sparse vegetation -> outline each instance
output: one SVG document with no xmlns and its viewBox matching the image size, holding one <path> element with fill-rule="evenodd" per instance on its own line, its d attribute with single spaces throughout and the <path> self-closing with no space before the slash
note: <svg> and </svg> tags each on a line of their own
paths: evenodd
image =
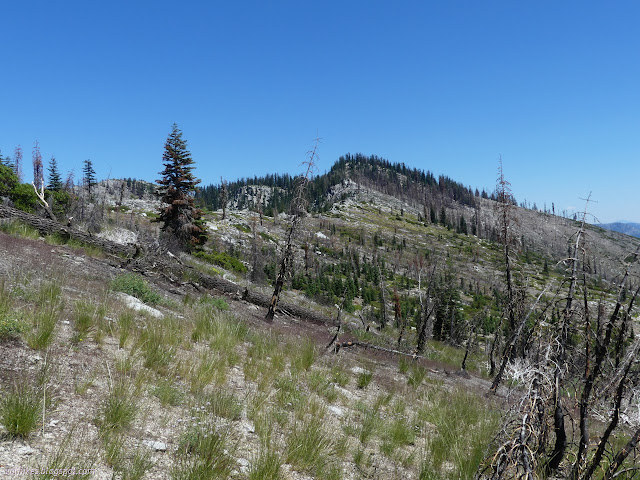
<svg viewBox="0 0 640 480">
<path fill-rule="evenodd" d="M 266 298 L 267 286 L 245 273 L 258 269 L 277 279 L 276 245 L 285 245 L 285 215 L 258 222 L 257 212 L 233 211 L 231 219 L 212 226 L 210 245 L 192 256 L 164 257 L 162 270 L 120 274 L 109 259 L 97 261 L 63 238 L 51 237 L 35 242 L 21 237 L 39 238 L 38 232 L 14 222 L 0 224 L 15 246 L 2 250 L 23 262 L 1 263 L 0 290 L 0 346 L 1 350 L 0 410 L 5 443 L 29 439 L 44 464 L 55 466 L 79 466 L 88 453 L 74 449 L 42 456 L 44 442 L 59 441 L 72 416 L 89 413 L 94 422 L 86 438 L 87 451 L 110 477 L 135 479 L 146 477 L 283 479 L 291 469 L 311 478 L 338 479 L 350 472 L 361 478 L 472 478 L 481 467 L 490 473 L 493 447 L 504 446 L 516 423 L 504 431 L 499 408 L 519 409 L 515 402 L 520 389 L 531 391 L 531 383 L 517 376 L 522 359 L 564 318 L 558 308 L 535 308 L 524 327 L 531 344 L 521 344 L 507 366 L 508 406 L 486 398 L 490 346 L 497 340 L 494 358 L 504 358 L 509 330 L 508 296 L 496 283 L 505 260 L 486 200 L 443 180 L 442 186 L 399 166 L 379 175 L 396 197 L 382 196 L 365 165 L 353 157 L 366 188 L 348 184 L 333 200 L 333 206 L 312 201 L 313 215 L 292 244 L 292 275 L 283 279 L 282 298 L 333 319 L 340 306 L 339 350 L 325 348 L 336 327 L 305 322 L 283 307 L 272 325 L 265 325 L 248 302 Z M 537 246 L 522 234 L 513 244 L 513 319 L 524 319 L 533 293 L 563 278 L 556 257 L 567 254 L 566 247 Z M 597 311 L 608 312 L 617 295 L 611 292 L 611 264 L 593 257 L 581 276 L 593 322 L 572 325 L 567 345 L 576 359 L 594 358 Z M 602 364 L 611 373 L 615 364 L 625 365 L 637 319 L 626 315 L 626 306 L 611 328 L 611 340 Z M 135 222 L 142 239 L 153 232 L 139 210 L 121 206 L 106 214 L 113 223 Z M 114 290 L 133 295 L 149 305 L 163 305 L 163 320 L 112 301 Z M 605 443 L 605 471 L 634 434 L 616 427 Z M 589 462 L 595 457 L 601 425 L 595 425 L 581 455 Z M 566 382 L 560 398 L 572 407 L 584 391 Z M 430 204 L 415 206 L 403 199 L 420 188 L 431 193 Z M 560 472 L 578 454 L 580 439 L 569 439 Z M 635 277 L 619 285 L 627 306 L 637 287 Z M 48 259 L 33 265 L 20 248 L 24 245 Z M 127 256 L 118 265 L 139 272 L 145 264 Z M 286 210 L 283 190 L 264 211 Z M 239 282 L 219 293 L 208 287 L 229 278 Z M 37 368 L 42 359 L 54 367 L 45 383 Z M 638 366 L 630 363 L 624 385 L 634 385 Z M 321 198 L 320 181 L 309 182 L 311 198 Z M 554 440 L 552 427 L 541 454 L 549 456 Z M 428 331 L 423 351 L 417 349 L 419 330 Z M 352 167 L 346 163 L 332 173 L 340 177 Z M 550 293 L 541 298 L 540 305 L 559 300 Z M 163 454 L 147 444 L 158 438 Z M 635 469 L 630 456 L 619 464 Z M 590 349 L 575 349 L 591 337 Z M 609 411 L 601 407 L 598 418 L 606 420 Z M 582 378 L 571 365 L 572 381 Z M 545 477 L 543 464 L 533 474 Z M 621 257 L 632 264 L 636 258 L 627 254 Z M 348 341 L 367 343 L 367 350 Z M 32 434 L 42 426 L 46 436 Z M 12 375 L 26 381 L 14 385 Z M 215 270 L 199 260 L 222 267 Z M 216 223 L 217 213 L 206 218 Z"/>
<path fill-rule="evenodd" d="M 122 292 L 133 296 L 139 299 L 146 304 L 154 305 L 161 302 L 162 298 L 157 292 L 155 292 L 143 278 L 136 274 L 130 273 L 126 273 L 118 276 L 110 282 L 110 287 L 112 290 Z"/>
<path fill-rule="evenodd" d="M 206 261 L 211 264 L 217 265 L 227 270 L 233 271 L 240 274 L 246 273 L 248 270 L 246 266 L 238 259 L 225 252 L 218 252 L 214 251 L 210 253 L 203 251 L 199 251 L 192 254 L 196 257 Z"/>
<path fill-rule="evenodd" d="M 42 401 L 42 393 L 41 389 L 28 384 L 22 379 L 17 382 L 7 391 L 3 392 L 0 401 L 0 421 L 9 436 L 14 437 L 26 438 L 37 426 L 41 416 L 43 406 Z"/>
</svg>

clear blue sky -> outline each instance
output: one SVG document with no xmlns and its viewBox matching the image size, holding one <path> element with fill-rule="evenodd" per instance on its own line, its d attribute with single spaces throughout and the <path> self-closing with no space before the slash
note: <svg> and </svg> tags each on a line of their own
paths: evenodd
<svg viewBox="0 0 640 480">
<path fill-rule="evenodd" d="M 83 159 L 91 158 L 100 178 L 134 177 L 152 181 L 158 178 L 164 141 L 175 121 L 183 131 L 204 184 L 273 172 L 297 174 L 316 134 L 321 137 L 319 174 L 328 169 L 341 154 L 361 152 L 446 175 L 475 188 L 494 189 L 499 154 L 518 201 L 555 204 L 556 210 L 581 208 L 590 191 L 595 201 L 591 209 L 601 221 L 626 220 L 640 222 L 638 179 L 640 175 L 640 6 L 637 2 L 545 1 L 285 1 L 25 1 L 1 3 L 0 150 L 7 156 L 20 143 L 25 152 L 25 180 L 31 180 L 31 149 L 37 139 L 46 163 L 55 154 L 64 175 L 72 168 L 80 178 Z"/>
</svg>

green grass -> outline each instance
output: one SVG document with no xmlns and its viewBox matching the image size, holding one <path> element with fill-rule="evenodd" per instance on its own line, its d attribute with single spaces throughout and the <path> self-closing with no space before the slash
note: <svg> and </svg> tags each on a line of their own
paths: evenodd
<svg viewBox="0 0 640 480">
<path fill-rule="evenodd" d="M 119 348 L 124 348 L 131 333 L 134 328 L 134 311 L 127 309 L 119 314 L 117 321 L 118 326 L 119 342 Z"/>
<path fill-rule="evenodd" d="M 41 388 L 35 388 L 25 383 L 18 383 L 11 388 L 8 392 L 4 392 L 0 398 L 0 422 L 4 427 L 9 437 L 27 438 L 30 433 L 38 426 L 38 422 L 41 417 L 43 405 L 42 401 L 43 399 Z"/>
<path fill-rule="evenodd" d="M 12 220 L 8 222 L 0 222 L 0 231 L 8 234 L 13 236 L 17 236 L 25 238 L 36 239 L 40 238 L 39 232 L 34 228 L 18 220 Z"/>
<path fill-rule="evenodd" d="M 15 310 L 12 299 L 12 293 L 8 287 L 4 278 L 0 279 L 0 341 L 17 338 L 28 328 L 20 312 Z"/>
<path fill-rule="evenodd" d="M 405 356 L 401 356 L 398 362 L 398 369 L 399 373 L 404 374 L 406 374 L 409 370 L 411 363 Z"/>
<path fill-rule="evenodd" d="M 249 480 L 279 480 L 283 478 L 283 475 L 281 470 L 282 460 L 281 456 L 275 451 L 267 449 L 263 449 L 255 460 L 251 463 L 249 471 Z"/>
<path fill-rule="evenodd" d="M 334 461 L 334 442 L 331 433 L 323 429 L 323 422 L 317 418 L 312 418 L 296 423 L 286 439 L 286 447 L 285 454 L 286 462 L 292 465 L 294 469 L 311 474 L 317 478 L 330 479 L 340 479 L 340 473 Z"/>
<path fill-rule="evenodd" d="M 316 360 L 316 350 L 315 345 L 311 339 L 308 338 L 303 341 L 301 345 L 290 345 L 291 357 L 291 366 L 294 371 L 308 371 Z"/>
<path fill-rule="evenodd" d="M 76 480 L 88 480 L 94 477 L 90 469 L 94 468 L 96 460 L 99 456 L 99 452 L 95 451 L 78 451 L 77 447 L 71 446 L 71 441 L 74 437 L 81 444 L 85 439 L 82 435 L 78 437 L 78 432 L 73 429 L 66 435 L 58 445 L 43 461 L 37 463 L 37 469 L 41 472 L 48 472 L 34 475 L 28 478 L 36 478 L 40 480 L 46 480 L 62 478 Z"/>
<path fill-rule="evenodd" d="M 349 374 L 347 373 L 342 365 L 338 363 L 338 364 L 332 366 L 330 371 L 330 375 L 331 381 L 335 383 L 341 387 L 345 387 L 349 382 Z"/>
<path fill-rule="evenodd" d="M 338 393 L 336 390 L 334 385 L 329 378 L 325 371 L 311 371 L 307 380 L 311 391 L 312 391 L 326 399 L 330 403 L 334 403 L 338 397 Z"/>
<path fill-rule="evenodd" d="M 209 421 L 203 416 L 199 416 L 181 437 L 179 443 L 176 461 L 169 477 L 174 480 L 192 480 L 229 479 L 235 465 L 234 461 L 228 453 L 231 448 L 229 444 L 229 436 L 227 432 L 217 429 L 213 423 Z"/>
<path fill-rule="evenodd" d="M 366 389 L 371 382 L 373 377 L 373 373 L 371 372 L 366 371 L 359 373 L 357 379 L 356 384 L 359 389 Z"/>
<path fill-rule="evenodd" d="M 99 417 L 95 420 L 102 432 L 120 432 L 127 429 L 131 426 L 137 415 L 138 411 L 138 397 L 135 387 L 125 380 L 118 380 L 116 384 L 112 387 L 103 402 L 101 407 Z"/>
<path fill-rule="evenodd" d="M 248 269 L 240 260 L 224 252 L 218 252 L 214 251 L 210 253 L 199 251 L 192 255 L 211 264 L 217 265 L 227 270 L 242 274 L 246 273 Z"/>
<path fill-rule="evenodd" d="M 74 323 L 74 328 L 76 333 L 72 339 L 72 342 L 78 343 L 86 339 L 91 330 L 95 328 L 95 318 L 98 308 L 93 303 L 83 300 L 77 300 L 74 305 L 73 317 Z"/>
<path fill-rule="evenodd" d="M 361 444 L 366 445 L 370 439 L 380 427 L 382 423 L 379 414 L 379 408 L 376 406 L 372 407 L 374 408 L 368 407 L 363 408 L 362 416 L 361 416 L 356 428 L 357 437 Z"/>
<path fill-rule="evenodd" d="M 264 232 L 259 232 L 259 234 L 264 240 L 272 242 L 276 244 L 278 244 L 278 240 L 272 236 Z"/>
<path fill-rule="evenodd" d="M 179 326 L 175 320 L 171 318 L 166 318 L 162 320 L 155 319 L 148 322 L 145 328 L 141 329 L 138 336 L 136 345 L 140 348 L 144 360 L 143 364 L 145 368 L 148 368 L 160 374 L 165 374 L 175 355 L 176 350 L 176 346 L 181 340 L 180 335 Z"/>
<path fill-rule="evenodd" d="M 45 243 L 52 245 L 65 245 L 73 249 L 86 256 L 97 258 L 104 258 L 104 253 L 102 249 L 94 245 L 87 244 L 78 240 L 72 238 L 68 238 L 58 234 L 54 234 L 45 236 Z"/>
<path fill-rule="evenodd" d="M 204 295 L 199 299 L 199 304 L 204 305 L 209 305 L 221 311 L 229 311 L 229 305 L 224 298 L 215 298 L 208 295 Z"/>
<path fill-rule="evenodd" d="M 175 386 L 171 380 L 162 378 L 152 390 L 152 394 L 159 399 L 160 403 L 164 406 L 177 406 L 182 403 L 184 396 L 181 390 Z"/>
<path fill-rule="evenodd" d="M 223 358 L 215 352 L 208 350 L 202 350 L 199 354 L 192 356 L 191 360 L 183 365 L 183 375 L 189 383 L 189 389 L 192 394 L 198 394 L 204 391 L 207 386 L 212 383 L 219 385 L 223 384 L 226 379 L 226 366 Z"/>
<path fill-rule="evenodd" d="M 383 426 L 381 430 L 382 446 L 381 444 L 380 450 L 389 457 L 391 457 L 395 450 L 402 446 L 414 444 L 415 438 L 415 431 L 411 422 L 403 415 L 398 415 Z"/>
<path fill-rule="evenodd" d="M 121 480 L 138 480 L 142 479 L 153 464 L 150 460 L 150 452 L 142 447 L 137 447 L 132 452 L 127 450 L 125 444 L 125 437 L 115 433 L 109 433 L 103 436 L 104 454 L 105 461 L 114 470 L 114 478 Z"/>
<path fill-rule="evenodd" d="M 459 389 L 452 392 L 440 389 L 429 390 L 422 406 L 418 409 L 417 420 L 418 425 L 428 422 L 437 433 L 427 436 L 427 453 L 421 466 L 421 478 L 472 478 L 485 455 L 488 441 L 493 438 L 499 426 L 499 413 L 492 410 L 474 394 Z M 434 472 L 440 473 L 441 477 L 428 477 Z M 446 474 L 442 471 L 445 463 L 447 464 Z"/>
<path fill-rule="evenodd" d="M 414 388 L 418 388 L 422 383 L 426 377 L 427 373 L 427 368 L 418 364 L 414 364 L 409 367 L 408 385 Z"/>
<path fill-rule="evenodd" d="M 214 416 L 231 420 L 236 421 L 241 419 L 243 408 L 242 402 L 233 394 L 220 389 L 215 389 L 213 392 L 205 397 L 204 407 L 207 412 Z"/>
<path fill-rule="evenodd" d="M 30 348 L 41 350 L 48 347 L 54 339 L 55 329 L 64 305 L 61 295 L 61 287 L 59 283 L 49 282 L 41 284 L 36 294 L 32 314 L 32 329 L 26 333 L 26 341 Z"/>
<path fill-rule="evenodd" d="M 285 375 L 275 379 L 273 386 L 275 389 L 275 401 L 280 408 L 285 411 L 300 411 L 304 406 L 308 398 L 306 394 L 300 388 L 297 378 L 295 378 L 290 375 Z"/>
<path fill-rule="evenodd" d="M 161 303 L 162 297 L 150 287 L 146 281 L 139 275 L 131 273 L 127 273 L 118 276 L 110 282 L 110 287 L 112 290 L 122 292 L 128 294 L 137 298 L 143 302 L 150 305 L 155 305 Z"/>
</svg>

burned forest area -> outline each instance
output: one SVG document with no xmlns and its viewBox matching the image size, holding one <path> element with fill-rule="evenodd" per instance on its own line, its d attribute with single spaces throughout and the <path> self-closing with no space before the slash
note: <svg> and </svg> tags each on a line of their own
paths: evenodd
<svg viewBox="0 0 640 480">
<path fill-rule="evenodd" d="M 41 160 L 33 185 L 22 184 L 12 165 L 0 164 L 0 462 L 0 474 L 18 472 L 28 478 L 171 479 L 633 479 L 640 478 L 640 342 L 637 307 L 639 239 L 591 225 L 587 200 L 581 214 L 572 215 L 518 204 L 500 164 L 496 186 L 480 191 L 443 177 L 374 156 L 345 154 L 323 175 L 315 175 L 316 143 L 299 175 L 277 174 L 202 185 L 179 129 L 175 125 L 165 144 L 164 168 L 155 184 L 130 178 L 98 180 L 91 164 L 85 165 L 82 182 L 44 182 Z"/>
</svg>

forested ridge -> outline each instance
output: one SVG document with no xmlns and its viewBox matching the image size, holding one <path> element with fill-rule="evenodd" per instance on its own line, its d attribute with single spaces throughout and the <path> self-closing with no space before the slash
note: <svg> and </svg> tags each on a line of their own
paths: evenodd
<svg viewBox="0 0 640 480">
<path fill-rule="evenodd" d="M 416 196 L 421 199 L 439 196 L 470 206 L 474 206 L 476 196 L 489 197 L 485 191 L 480 192 L 464 185 L 444 175 L 436 177 L 432 172 L 408 167 L 403 163 L 395 163 L 375 155 L 353 154 L 348 153 L 337 160 L 328 172 L 314 177 L 308 185 L 308 197 L 313 211 L 325 211 L 331 206 L 327 196 L 331 188 L 348 180 L 354 181 L 359 185 L 377 190 L 382 193 L 398 196 Z M 226 183 L 228 199 L 236 202 L 237 208 L 254 207 L 257 199 L 247 193 L 253 192 L 246 187 L 259 186 L 271 188 L 268 198 L 262 198 L 264 213 L 270 216 L 273 211 L 287 212 L 295 183 L 295 177 L 288 174 L 275 174 L 262 176 L 247 177 Z M 199 189 L 197 199 L 203 207 L 213 210 L 221 208 L 223 184 L 209 184 Z"/>
</svg>

